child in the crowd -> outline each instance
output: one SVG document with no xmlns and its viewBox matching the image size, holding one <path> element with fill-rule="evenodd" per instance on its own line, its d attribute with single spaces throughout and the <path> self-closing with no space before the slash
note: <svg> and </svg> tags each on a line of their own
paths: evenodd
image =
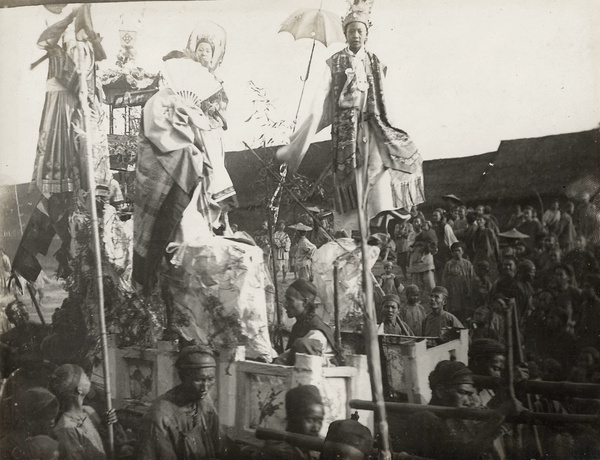
<svg viewBox="0 0 600 460">
<path fill-rule="evenodd" d="M 471 294 L 472 309 L 475 310 L 487 303 L 489 293 L 491 290 L 493 284 L 490 275 L 490 263 L 486 260 L 480 260 L 474 265 L 475 276 L 472 281 Z"/>
<path fill-rule="evenodd" d="M 385 294 L 393 294 L 398 295 L 404 291 L 404 287 L 396 276 L 393 272 L 393 264 L 390 260 L 384 263 L 384 273 L 378 276 L 377 280 Z"/>
<path fill-rule="evenodd" d="M 581 350 L 577 359 L 577 365 L 572 370 L 568 380 L 580 383 L 592 383 L 596 384 L 600 383 L 600 353 L 595 347 L 586 347 Z"/>
<path fill-rule="evenodd" d="M 51 388 L 59 400 L 61 412 L 53 432 L 59 444 L 60 459 L 106 460 L 106 455 L 103 443 L 99 433 L 100 420 L 93 408 L 82 403 L 90 391 L 91 385 L 90 380 L 81 367 L 73 364 L 64 364 L 55 370 L 51 384 Z M 113 410 L 108 417 L 108 423 L 116 423 L 116 415 Z"/>
<path fill-rule="evenodd" d="M 407 324 L 415 336 L 422 336 L 422 324 L 426 314 L 424 307 L 420 304 L 420 297 L 421 293 L 417 285 L 409 285 L 405 287 L 406 302 L 401 305 L 398 315 L 401 320 Z"/>
<path fill-rule="evenodd" d="M 484 305 L 475 310 L 470 321 L 470 336 L 471 340 L 480 339 L 492 339 L 504 344 L 506 341 L 506 330 L 505 326 L 506 322 L 505 315 L 506 304 L 503 298 L 497 298 L 492 301 L 490 305 Z"/>
</svg>

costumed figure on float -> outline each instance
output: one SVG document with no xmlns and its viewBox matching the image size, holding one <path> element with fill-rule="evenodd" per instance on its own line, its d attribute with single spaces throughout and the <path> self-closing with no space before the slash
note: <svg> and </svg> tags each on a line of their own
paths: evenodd
<svg viewBox="0 0 600 460">
<path fill-rule="evenodd" d="M 228 224 L 227 213 L 237 205 L 235 190 L 225 167 L 222 134 L 227 127 L 225 112 L 228 100 L 221 81 L 213 73 L 223 60 L 226 44 L 226 32 L 217 24 L 206 20 L 194 29 L 184 50 L 171 52 L 164 57 L 163 75 L 166 85 L 146 103 L 144 108 L 137 163 L 134 210 L 134 253 L 133 278 L 148 294 L 156 287 L 159 271 L 166 275 L 162 284 L 163 297 L 167 305 L 167 332 L 176 334 L 186 340 L 214 346 L 246 345 L 248 354 L 269 360 L 273 354 L 268 335 L 264 264 L 261 251 L 250 238 L 234 238 Z"/>
<path fill-rule="evenodd" d="M 334 220 L 335 230 L 358 230 L 357 207 L 366 205 L 367 218 L 371 219 L 383 213 L 403 208 L 408 209 L 424 201 L 422 166 L 421 156 L 407 133 L 389 124 L 384 98 L 384 78 L 386 67 L 375 54 L 365 49 L 370 24 L 370 14 L 373 0 L 353 2 L 342 24 L 348 46 L 328 59 L 327 66 L 320 89 L 316 94 L 308 117 L 290 138 L 290 144 L 279 149 L 276 158 L 288 165 L 288 173 L 296 171 L 316 134 L 331 124 L 335 207 Z M 366 203 L 360 204 L 357 200 L 357 174 L 362 181 Z"/>
</svg>

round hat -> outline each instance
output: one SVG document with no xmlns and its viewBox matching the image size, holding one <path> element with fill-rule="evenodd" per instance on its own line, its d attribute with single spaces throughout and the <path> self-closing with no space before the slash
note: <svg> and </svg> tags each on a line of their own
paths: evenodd
<svg viewBox="0 0 600 460">
<path fill-rule="evenodd" d="M 331 422 L 325 439 L 324 450 L 327 450 L 327 443 L 339 443 L 351 446 L 357 449 L 364 454 L 370 453 L 373 449 L 374 440 L 370 430 L 365 426 L 355 420 L 339 420 Z"/>
<path fill-rule="evenodd" d="M 498 236 L 501 236 L 506 238 L 515 239 L 520 239 L 529 238 L 529 236 L 520 232 L 514 228 L 510 230 L 505 232 L 499 233 Z"/>
<path fill-rule="evenodd" d="M 388 302 L 393 302 L 397 304 L 399 306 L 401 305 L 401 301 L 399 296 L 395 294 L 388 294 L 384 296 L 383 300 L 382 305 L 384 305 Z"/>
<path fill-rule="evenodd" d="M 323 405 L 322 397 L 318 388 L 314 385 L 301 385 L 288 391 L 285 397 L 285 403 L 286 413 L 288 418 L 301 417 L 306 414 L 310 406 L 316 404 Z"/>
<path fill-rule="evenodd" d="M 212 368 L 216 367 L 216 363 L 213 352 L 209 348 L 199 345 L 186 346 L 181 350 L 174 366 L 178 369 L 191 369 Z"/>
<path fill-rule="evenodd" d="M 468 354 L 470 358 L 474 358 L 489 357 L 497 355 L 504 355 L 506 352 L 506 347 L 501 343 L 495 340 L 487 338 L 480 338 L 472 341 L 472 342 L 469 348 Z"/>
<path fill-rule="evenodd" d="M 473 375 L 471 370 L 464 364 L 458 361 L 453 361 L 445 360 L 439 362 L 429 376 L 429 383 L 432 390 L 440 386 L 453 386 L 463 384 L 473 384 Z"/>
</svg>

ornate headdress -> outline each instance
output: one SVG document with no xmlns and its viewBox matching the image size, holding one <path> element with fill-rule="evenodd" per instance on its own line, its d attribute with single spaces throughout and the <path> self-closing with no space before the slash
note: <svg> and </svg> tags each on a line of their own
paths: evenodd
<svg viewBox="0 0 600 460">
<path fill-rule="evenodd" d="M 361 22 L 365 24 L 367 28 L 370 28 L 372 24 L 371 25 L 370 17 L 373 4 L 374 0 L 349 0 L 350 6 L 349 10 L 345 16 L 342 21 L 343 30 L 345 32 L 347 25 L 353 22 Z"/>
<path fill-rule="evenodd" d="M 200 43 L 207 43 L 211 46 L 213 53 L 212 61 L 209 67 L 212 72 L 222 63 L 226 48 L 226 32 L 221 26 L 211 21 L 203 21 L 198 23 L 190 35 L 186 49 L 192 59 L 198 60 L 195 56 Z"/>
</svg>

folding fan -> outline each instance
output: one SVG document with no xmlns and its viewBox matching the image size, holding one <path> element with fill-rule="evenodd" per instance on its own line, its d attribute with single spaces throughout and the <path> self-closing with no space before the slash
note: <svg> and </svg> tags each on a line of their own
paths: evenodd
<svg viewBox="0 0 600 460">
<path fill-rule="evenodd" d="M 200 108 L 202 102 L 219 91 L 222 87 L 220 82 L 203 66 L 199 63 L 190 59 L 180 58 L 182 59 L 170 59 L 164 62 L 164 77 L 169 87 L 183 98 L 187 103 L 195 105 Z"/>
</svg>

